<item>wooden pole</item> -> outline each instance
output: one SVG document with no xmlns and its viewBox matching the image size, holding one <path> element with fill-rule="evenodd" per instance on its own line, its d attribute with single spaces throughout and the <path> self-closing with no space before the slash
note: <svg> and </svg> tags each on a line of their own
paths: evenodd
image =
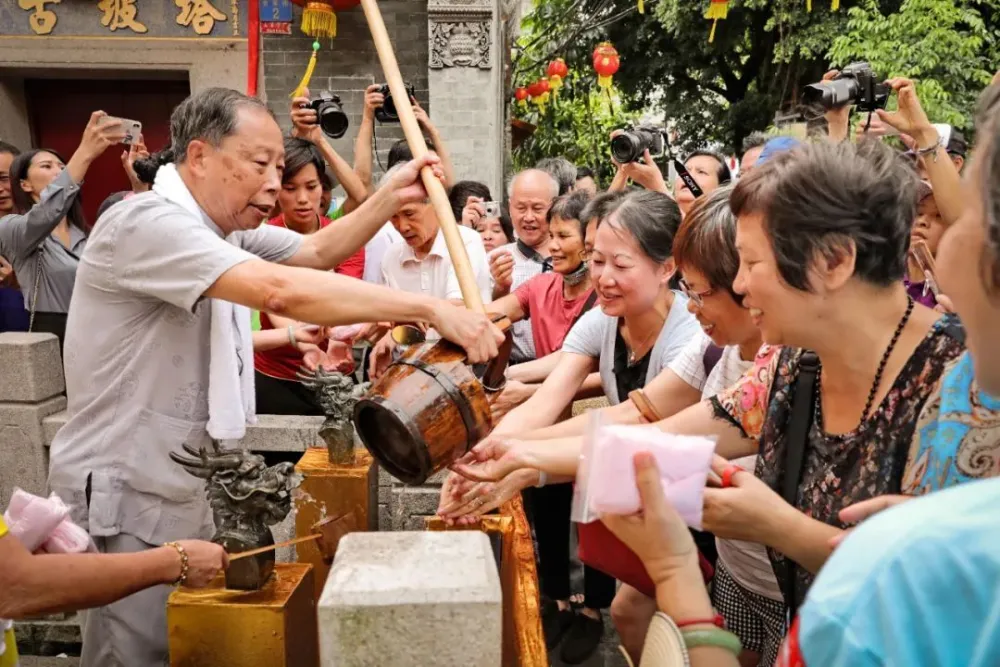
<svg viewBox="0 0 1000 667">
<path fill-rule="evenodd" d="M 308 541 L 323 539 L 323 534 L 316 534 L 287 540 L 283 542 L 230 555 L 230 562 L 259 554 Z"/>
<path fill-rule="evenodd" d="M 360 0 L 362 5 L 390 91 L 408 145 L 414 157 L 419 158 L 429 151 L 412 109 L 392 46 L 376 0 Z M 422 179 L 441 227 L 466 306 L 471 310 L 485 312 L 485 308 L 455 219 L 444 187 L 428 166 L 421 171 Z"/>
</svg>

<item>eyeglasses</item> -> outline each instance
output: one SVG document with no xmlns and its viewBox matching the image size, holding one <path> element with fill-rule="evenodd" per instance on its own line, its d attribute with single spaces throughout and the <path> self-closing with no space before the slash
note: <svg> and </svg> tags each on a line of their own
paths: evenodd
<svg viewBox="0 0 1000 667">
<path fill-rule="evenodd" d="M 680 288 L 683 294 L 697 307 L 702 308 L 705 299 L 715 293 L 714 287 L 701 292 L 697 292 L 681 277 L 678 282 Z"/>
</svg>

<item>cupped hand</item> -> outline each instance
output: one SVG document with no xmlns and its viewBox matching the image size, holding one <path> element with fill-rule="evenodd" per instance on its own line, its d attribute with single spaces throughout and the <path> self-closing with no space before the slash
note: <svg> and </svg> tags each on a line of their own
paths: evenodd
<svg viewBox="0 0 1000 667">
<path fill-rule="evenodd" d="M 223 547 L 215 543 L 199 540 L 181 540 L 177 542 L 184 550 L 188 559 L 188 571 L 184 586 L 195 588 L 205 587 L 213 581 L 217 575 L 228 567 L 229 561 L 229 556 Z M 180 557 L 178 553 L 177 575 L 179 576 L 181 568 Z M 174 551 L 174 546 L 163 547 Z"/>
<path fill-rule="evenodd" d="M 485 217 L 486 213 L 482 198 L 473 196 L 469 196 L 462 212 L 461 224 L 474 229 L 479 222 Z"/>
<path fill-rule="evenodd" d="M 701 577 L 697 550 L 687 525 L 666 499 L 660 479 L 660 474 L 653 456 L 647 452 L 638 452 L 633 459 L 642 509 L 639 513 L 632 515 L 602 515 L 601 520 L 613 534 L 630 548 L 641 560 L 654 583 L 659 584 L 676 577 Z"/>
<path fill-rule="evenodd" d="M 318 122 L 317 111 L 310 107 L 309 89 L 306 89 L 303 96 L 296 97 L 291 101 L 290 116 L 293 126 L 292 135 L 313 143 L 319 142 L 323 137 L 322 130 Z"/>
<path fill-rule="evenodd" d="M 465 349 L 468 362 L 472 364 L 484 363 L 497 356 L 500 346 L 504 339 L 504 334 L 493 324 L 485 313 L 473 311 L 465 307 L 441 301 L 440 306 L 436 307 L 433 326 L 441 336 Z"/>
<path fill-rule="evenodd" d="M 855 503 L 842 509 L 838 515 L 841 521 L 846 524 L 854 524 L 859 523 L 884 510 L 913 499 L 913 496 L 886 494 Z M 849 529 L 831 538 L 829 542 L 831 547 L 838 547 L 853 529 Z"/>
<path fill-rule="evenodd" d="M 385 371 L 391 363 L 396 344 L 390 333 L 387 332 L 375 345 L 371 351 L 369 359 L 369 374 L 372 379 L 378 379 Z"/>
<path fill-rule="evenodd" d="M 706 488 L 704 492 L 703 529 L 725 539 L 733 539 L 766 543 L 765 537 L 772 526 L 771 522 L 784 510 L 796 510 L 761 480 L 749 472 L 741 469 L 731 477 L 731 486 L 724 488 Z M 733 464 L 716 454 L 711 467 L 714 473 L 721 477 L 726 468 Z"/>
<path fill-rule="evenodd" d="M 78 150 L 84 150 L 86 155 L 95 158 L 104 152 L 110 146 L 121 143 L 126 138 L 126 131 L 123 125 L 110 117 L 103 111 L 94 111 L 91 116 L 84 130 Z"/>
<path fill-rule="evenodd" d="M 892 112 L 881 109 L 876 110 L 876 114 L 880 119 L 900 132 L 909 135 L 915 139 L 919 149 L 928 148 L 938 137 L 937 131 L 931 123 L 922 107 L 913 81 L 906 78 L 894 78 L 885 82 L 897 93 L 897 111 Z"/>
<path fill-rule="evenodd" d="M 398 206 L 416 202 L 427 201 L 428 195 L 421 178 L 421 170 L 425 167 L 430 167 L 433 171 L 435 177 L 443 183 L 445 178 L 444 172 L 441 166 L 439 157 L 434 153 L 430 151 L 423 156 L 410 161 L 397 171 L 385 186 L 395 198 Z"/>
<path fill-rule="evenodd" d="M 508 475 L 498 482 L 475 482 L 456 476 L 459 481 L 453 484 L 447 500 L 442 493 L 442 503 L 437 512 L 448 525 L 471 525 L 481 516 L 496 509 L 511 499 L 522 490 L 538 483 L 538 471 L 533 469 L 521 469 Z"/>
<path fill-rule="evenodd" d="M 502 436 L 490 435 L 475 446 L 451 465 L 450 469 L 469 480 L 481 482 L 499 481 L 515 471 L 530 467 L 522 455 L 517 440 Z"/>
</svg>

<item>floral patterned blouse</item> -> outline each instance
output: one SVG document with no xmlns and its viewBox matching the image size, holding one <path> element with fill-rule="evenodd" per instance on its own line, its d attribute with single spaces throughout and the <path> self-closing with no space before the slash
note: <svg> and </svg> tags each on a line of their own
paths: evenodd
<svg viewBox="0 0 1000 667">
<path fill-rule="evenodd" d="M 924 405 L 936 392 L 946 366 L 963 353 L 964 332 L 954 318 L 947 316 L 938 321 L 918 345 L 878 407 L 867 419 L 866 427 L 836 435 L 824 433 L 814 420 L 809 430 L 796 506 L 810 517 L 828 524 L 844 528 L 837 515 L 843 507 L 878 495 L 900 493 Z M 760 447 L 756 475 L 780 494 L 783 487 L 787 431 L 789 424 L 794 386 L 802 349 L 765 346 L 760 351 L 753 367 L 739 382 L 710 400 L 717 417 L 728 420 L 740 429 L 746 437 L 757 439 Z M 815 576 L 804 569 L 796 566 L 796 596 L 800 604 Z M 783 555 L 768 549 L 779 583 L 785 580 L 788 565 Z"/>
</svg>

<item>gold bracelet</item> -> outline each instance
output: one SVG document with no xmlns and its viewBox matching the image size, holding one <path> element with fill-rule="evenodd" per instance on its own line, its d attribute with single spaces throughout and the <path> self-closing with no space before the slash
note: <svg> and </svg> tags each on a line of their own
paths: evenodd
<svg viewBox="0 0 1000 667">
<path fill-rule="evenodd" d="M 185 585 L 189 570 L 189 558 L 183 546 L 177 542 L 169 542 L 162 545 L 165 546 L 173 547 L 177 552 L 181 560 L 181 572 L 178 578 L 172 584 L 181 586 Z"/>
</svg>

